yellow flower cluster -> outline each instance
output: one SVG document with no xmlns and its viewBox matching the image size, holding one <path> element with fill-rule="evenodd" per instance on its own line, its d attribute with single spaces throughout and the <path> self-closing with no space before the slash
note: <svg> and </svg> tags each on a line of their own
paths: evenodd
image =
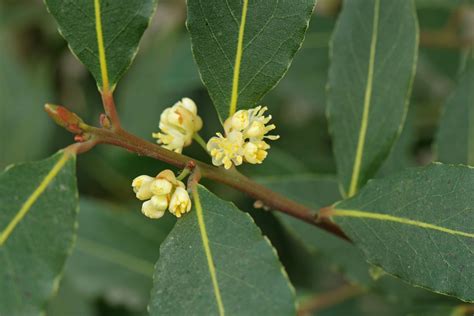
<svg viewBox="0 0 474 316">
<path fill-rule="evenodd" d="M 183 182 L 176 179 L 174 173 L 170 170 L 164 170 L 155 177 L 144 175 L 139 176 L 132 181 L 132 186 L 137 198 L 140 200 L 145 201 L 142 205 L 142 213 L 146 216 L 153 219 L 161 218 L 167 209 L 178 218 L 182 216 L 182 214 L 189 212 L 191 208 L 191 200 Z"/>
<path fill-rule="evenodd" d="M 202 119 L 197 114 L 197 107 L 193 100 L 188 98 L 184 98 L 165 110 L 161 113 L 159 127 L 161 132 L 151 134 L 152 136 L 157 139 L 157 143 L 161 145 L 165 148 L 181 154 L 183 148 L 190 145 L 192 143 L 193 135 L 202 128 Z"/>
<path fill-rule="evenodd" d="M 233 165 L 241 165 L 244 161 L 253 164 L 261 164 L 267 155 L 267 150 L 271 147 L 266 143 L 265 139 L 274 140 L 278 139 L 279 135 L 265 135 L 276 127 L 274 124 L 267 125 L 271 119 L 271 115 L 265 116 L 264 114 L 268 108 L 259 106 L 248 110 L 240 110 L 226 120 L 224 123 L 225 136 L 219 133 L 208 141 L 207 145 L 207 149 L 211 155 L 213 164 L 217 166 L 223 165 L 227 170 Z"/>
</svg>

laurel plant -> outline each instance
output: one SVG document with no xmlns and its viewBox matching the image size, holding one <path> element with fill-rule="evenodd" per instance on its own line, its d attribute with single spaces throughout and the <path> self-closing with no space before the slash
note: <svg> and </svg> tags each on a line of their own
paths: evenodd
<svg viewBox="0 0 474 316">
<path fill-rule="evenodd" d="M 74 143 L 42 160 L 9 166 L 0 176 L 0 315 L 40 315 L 58 291 L 71 285 L 86 289 L 90 297 L 109 293 L 119 304 L 143 307 L 152 315 L 311 315 L 331 305 L 343 304 L 333 315 L 374 315 L 380 313 L 345 303 L 372 296 L 384 297 L 392 314 L 461 315 L 472 313 L 474 298 L 474 58 L 470 42 L 464 46 L 464 62 L 441 119 L 436 138 L 437 159 L 432 164 L 385 173 L 383 167 L 405 128 L 419 55 L 420 35 L 415 0 L 343 0 L 330 41 L 325 107 L 337 175 L 302 174 L 288 162 L 278 168 L 288 168 L 290 176 L 259 173 L 280 154 L 276 146 L 290 134 L 281 132 L 286 116 L 296 115 L 288 106 L 282 116 L 269 98 L 261 100 L 285 76 L 304 40 L 308 27 L 320 17 L 314 16 L 315 0 L 188 0 L 186 24 L 193 57 L 209 99 L 193 96 L 183 87 L 178 96 L 157 113 L 148 113 L 145 104 L 116 105 L 115 96 L 122 94 L 120 80 L 134 61 L 142 36 L 161 6 L 154 0 L 45 0 L 46 9 L 72 52 L 93 76 L 103 107 L 96 126 L 72 111 L 73 104 L 56 105 L 54 97 L 43 107 L 52 120 L 74 135 Z M 113 212 L 109 204 L 79 197 L 76 181 L 76 157 L 105 154 L 98 147 L 114 146 L 139 157 L 145 167 L 114 186 L 137 200 L 122 204 L 132 212 Z M 301 286 L 292 272 L 296 268 L 308 282 L 312 270 L 326 269 L 317 278 L 336 274 L 340 287 L 322 295 Z M 311 162 L 319 159 L 311 148 L 317 135 L 303 129 L 290 141 L 303 150 L 294 153 Z M 226 196 L 224 187 L 230 187 L 251 197 L 253 207 Z M 128 126 L 130 113 L 138 113 L 143 119 Z M 269 224 L 287 239 L 283 243 L 273 236 Z M 312 76 L 311 66 L 299 70 L 297 76 Z M 151 73 L 148 83 L 162 89 Z M 259 227 L 260 216 L 273 218 Z M 190 147 L 201 153 L 188 157 Z M 41 142 L 39 135 L 29 135 L 34 142 Z M 101 177 L 103 182 L 114 182 L 113 178 Z M 129 130 L 147 131 L 138 136 Z M 213 124 L 210 112 L 220 124 Z"/>
</svg>

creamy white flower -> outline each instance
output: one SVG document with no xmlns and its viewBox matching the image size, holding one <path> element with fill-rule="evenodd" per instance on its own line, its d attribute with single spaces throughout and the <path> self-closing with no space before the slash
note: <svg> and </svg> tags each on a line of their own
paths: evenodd
<svg viewBox="0 0 474 316">
<path fill-rule="evenodd" d="M 233 131 L 229 133 L 226 138 L 221 133 L 217 133 L 217 136 L 213 137 L 208 141 L 207 145 L 207 149 L 211 155 L 213 164 L 217 166 L 224 165 L 224 169 L 229 169 L 233 165 L 239 166 L 243 161 L 243 148 L 244 142 L 243 138 L 242 133 Z"/>
<path fill-rule="evenodd" d="M 188 193 L 184 188 L 180 187 L 178 187 L 174 192 L 171 198 L 169 205 L 169 211 L 177 217 L 179 218 L 185 213 L 189 212 L 191 208 L 191 201 Z"/>
<path fill-rule="evenodd" d="M 202 119 L 197 114 L 197 106 L 190 98 L 184 98 L 163 111 L 160 117 L 159 127 L 161 131 L 157 133 L 153 133 L 152 136 L 157 139 L 157 143 L 168 149 L 180 153 L 182 152 L 183 147 L 189 146 L 192 142 L 193 135 L 202 128 Z"/>
<path fill-rule="evenodd" d="M 261 164 L 268 154 L 266 150 L 270 148 L 270 147 L 266 142 L 262 141 L 256 141 L 254 142 L 247 142 L 244 146 L 244 157 L 246 162 L 253 164 Z"/>
<path fill-rule="evenodd" d="M 142 175 L 140 176 L 135 178 L 132 182 L 132 186 L 137 198 L 140 200 L 145 200 L 150 199 L 153 195 L 153 194 L 150 189 L 150 186 L 154 179 L 155 178 L 146 175 Z"/>
<path fill-rule="evenodd" d="M 153 219 L 157 219 L 162 217 L 168 206 L 168 199 L 166 195 L 161 195 L 159 196 L 153 196 L 150 200 L 146 201 L 142 204 L 142 213 L 146 216 Z"/>
<path fill-rule="evenodd" d="M 223 165 L 228 170 L 232 165 L 240 165 L 243 161 L 254 164 L 261 164 L 267 155 L 267 151 L 270 147 L 263 139 L 275 140 L 280 137 L 277 135 L 267 135 L 267 133 L 276 128 L 274 124 L 268 124 L 272 118 L 271 115 L 265 116 L 264 114 L 268 108 L 259 106 L 248 110 L 240 110 L 236 112 L 224 122 L 225 137 L 218 133 L 216 137 L 212 137 L 207 144 L 207 148 L 211 155 L 214 165 L 218 166 Z"/>
<path fill-rule="evenodd" d="M 277 135 L 265 135 L 270 131 L 277 127 L 273 124 L 267 125 L 273 116 L 269 115 L 264 117 L 264 113 L 269 109 L 266 107 L 259 106 L 255 108 L 248 110 L 249 122 L 247 126 L 243 131 L 244 137 L 250 139 L 251 141 L 256 140 L 262 140 L 265 138 L 272 140 L 276 140 L 280 137 Z"/>
</svg>

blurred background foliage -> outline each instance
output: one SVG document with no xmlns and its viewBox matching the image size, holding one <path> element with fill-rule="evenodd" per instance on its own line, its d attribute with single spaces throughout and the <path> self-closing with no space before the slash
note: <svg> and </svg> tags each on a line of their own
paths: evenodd
<svg viewBox="0 0 474 316">
<path fill-rule="evenodd" d="M 141 216 L 139 202 L 135 201 L 130 185 L 132 178 L 140 174 L 154 174 L 168 166 L 161 162 L 137 156 L 117 148 L 101 146 L 78 158 L 78 178 L 81 195 L 81 207 L 79 235 L 73 255 L 68 262 L 57 298 L 47 307 L 48 315 L 145 315 L 154 263 L 159 255 L 159 245 L 174 224 L 170 215 L 159 221 L 150 221 Z M 61 104 L 76 112 L 87 122 L 98 124 L 101 103 L 93 78 L 69 51 L 41 0 L 0 0 L 0 169 L 12 163 L 42 158 L 72 142 L 72 136 L 54 124 L 43 111 L 45 101 Z M 335 169 L 325 115 L 329 41 L 341 4 L 340 0 L 319 0 L 304 43 L 287 74 L 277 87 L 266 96 L 261 104 L 269 105 L 281 138 L 272 148 L 264 165 L 243 167 L 243 172 L 291 195 L 291 179 L 325 175 L 329 181 L 326 186 L 310 192 L 329 204 L 338 199 L 337 186 L 331 179 Z M 463 315 L 469 308 L 454 300 L 411 287 L 389 276 L 381 276 L 378 270 L 362 268 L 363 276 L 353 267 L 365 263 L 352 256 L 345 256 L 344 247 L 336 243 L 328 245 L 329 253 L 339 252 L 341 258 L 334 260 L 343 264 L 335 266 L 324 251 L 316 252 L 304 246 L 298 239 L 305 238 L 304 231 L 285 229 L 286 221 L 278 221 L 271 213 L 252 209 L 253 202 L 236 192 L 222 186 L 205 182 L 207 186 L 223 198 L 235 201 L 238 206 L 251 214 L 276 247 L 304 307 L 335 297 L 335 303 L 317 307 L 319 315 L 455 315 Z M 205 123 L 201 136 L 207 139 L 220 129 L 216 113 L 202 84 L 191 53 L 189 37 L 185 28 L 186 10 L 184 0 L 161 0 L 156 14 L 141 43 L 140 51 L 129 71 L 116 87 L 116 99 L 124 127 L 142 137 L 151 140 L 151 132 L 157 131 L 161 111 L 184 96 L 194 98 Z M 418 66 L 406 126 L 395 148 L 379 174 L 385 175 L 409 166 L 424 165 L 436 159 L 433 143 L 445 100 L 455 85 L 458 73 L 463 66 L 467 48 L 474 38 L 474 2 L 459 0 L 416 0 L 421 33 Z M 186 154 L 207 161 L 207 156 L 197 144 L 185 149 Z"/>
</svg>

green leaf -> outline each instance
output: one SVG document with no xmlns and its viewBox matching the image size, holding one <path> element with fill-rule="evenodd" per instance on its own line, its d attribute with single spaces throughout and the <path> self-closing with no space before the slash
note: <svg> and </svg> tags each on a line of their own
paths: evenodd
<svg viewBox="0 0 474 316">
<path fill-rule="evenodd" d="M 1 98 L 0 107 L 0 170 L 14 162 L 37 159 L 45 153 L 45 142 L 49 138 L 52 125 L 45 114 L 42 105 L 47 101 L 50 89 L 50 79 L 44 70 L 32 71 L 20 62 L 14 52 L 4 32 L 0 30 L 0 72 L 0 94 Z M 41 141 L 34 141 L 31 135 L 41 135 Z M 33 116 L 37 119 L 28 119 Z"/>
<path fill-rule="evenodd" d="M 240 211 L 232 204 L 221 200 L 200 185 L 193 192 L 194 199 L 192 211 L 179 220 L 161 247 L 154 278 L 154 284 L 149 310 L 151 315 L 186 315 L 191 312 L 200 315 L 267 315 L 295 315 L 294 295 L 292 287 L 283 268 L 279 262 L 275 251 L 267 239 L 261 233 L 249 215 Z"/>
<path fill-rule="evenodd" d="M 202 79 L 207 88 L 222 121 L 239 109 L 253 107 L 269 90 L 273 88 L 286 72 L 294 55 L 301 45 L 314 7 L 315 0 L 285 0 L 281 1 L 275 0 L 249 1 L 189 0 L 187 25 L 191 36 L 194 56 L 199 68 Z"/>
<path fill-rule="evenodd" d="M 369 266 L 360 250 L 349 243 L 343 240 L 302 221 L 279 212 L 274 213 L 289 233 L 305 247 L 312 255 L 320 255 L 317 260 L 324 261 L 326 265 L 344 274 L 349 281 L 365 285 L 370 284 L 372 280 L 369 274 Z M 328 206 L 339 200 L 340 196 L 336 179 L 326 176 L 308 174 L 304 175 L 289 177 L 272 177 L 259 179 L 259 182 L 278 192 L 283 194 L 312 208 L 316 211 L 322 207 Z"/>
<path fill-rule="evenodd" d="M 332 38 L 331 55 L 332 59 L 329 73 L 328 90 L 328 109 L 327 113 L 334 144 L 334 149 L 340 182 L 345 196 L 353 196 L 377 171 L 389 153 L 403 126 L 416 65 L 418 41 L 418 27 L 413 1 L 371 0 L 352 0 L 345 2 Z"/>
<path fill-rule="evenodd" d="M 66 259 L 70 253 L 75 235 L 77 209 L 77 192 L 75 176 L 75 156 L 65 151 L 58 153 L 47 159 L 35 162 L 16 165 L 9 168 L 0 175 L 0 267 L 0 315 L 35 315 L 40 313 L 47 301 L 57 289 L 61 273 Z"/>
<path fill-rule="evenodd" d="M 79 230 L 75 249 L 66 267 L 66 274 L 72 284 L 81 292 L 86 294 L 90 297 L 111 297 L 125 305 L 144 310 L 148 301 L 152 284 L 153 268 L 159 254 L 157 248 L 167 235 L 174 221 L 171 216 L 158 221 L 151 221 L 140 213 L 138 205 L 126 208 L 92 199 L 81 199 L 81 211 L 79 217 Z"/>
<path fill-rule="evenodd" d="M 147 27 L 154 12 L 157 0 L 45 0 L 47 7 L 58 23 L 60 32 L 67 41 L 72 51 L 83 64 L 87 67 L 94 77 L 101 91 L 108 92 L 114 89 L 117 82 L 128 68 L 136 54 L 141 36 Z"/>
<path fill-rule="evenodd" d="M 365 254 L 369 262 L 377 266 L 411 284 L 429 289 L 438 293 L 454 296 L 465 301 L 474 301 L 474 196 L 471 191 L 474 186 L 474 169 L 470 167 L 438 164 L 434 164 L 427 167 L 412 169 L 384 179 L 373 180 L 354 197 L 336 204 L 328 214 L 349 236 Z"/>
<path fill-rule="evenodd" d="M 468 62 L 459 80 L 457 87 L 449 98 L 445 106 L 445 110 L 442 118 L 437 141 L 438 151 L 438 158 L 441 162 L 450 163 L 460 163 L 474 166 L 474 72 L 474 55 Z"/>
</svg>

